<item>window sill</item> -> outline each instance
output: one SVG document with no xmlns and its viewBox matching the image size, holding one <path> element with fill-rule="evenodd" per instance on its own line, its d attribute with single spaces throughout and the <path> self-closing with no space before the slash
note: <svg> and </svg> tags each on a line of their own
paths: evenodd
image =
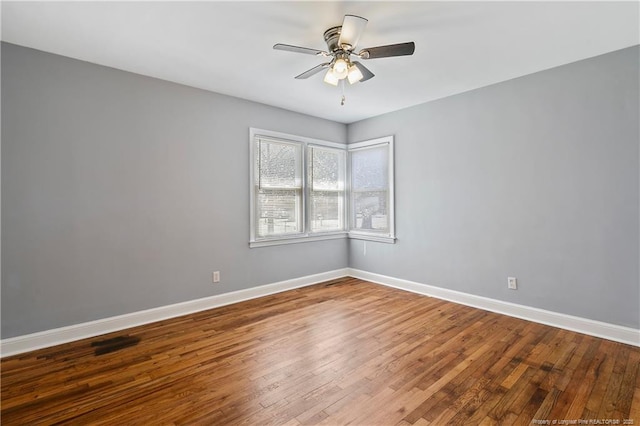
<svg viewBox="0 0 640 426">
<path fill-rule="evenodd" d="M 357 239 L 362 240 L 379 242 L 391 244 L 395 244 L 396 238 L 391 236 L 385 235 L 380 235 L 365 233 L 360 233 L 351 231 L 353 232 L 349 232 L 348 237 L 351 239 Z"/>
<path fill-rule="evenodd" d="M 271 246 L 288 244 L 303 243 L 309 242 L 347 238 L 348 234 L 345 232 L 340 232 L 338 233 L 332 233 L 300 236 L 284 237 L 252 241 L 249 242 L 249 247 L 254 248 Z"/>
</svg>

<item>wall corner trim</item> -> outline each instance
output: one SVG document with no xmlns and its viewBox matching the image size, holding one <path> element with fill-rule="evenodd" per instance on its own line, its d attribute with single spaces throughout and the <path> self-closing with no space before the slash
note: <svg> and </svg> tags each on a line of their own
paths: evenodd
<svg viewBox="0 0 640 426">
<path fill-rule="evenodd" d="M 541 309 L 488 298 L 429 285 L 355 269 L 349 268 L 349 275 L 353 277 L 395 288 L 457 303 L 522 319 L 572 331 L 635 346 L 640 347 L 640 329 L 636 329 L 569 315 Z"/>
<path fill-rule="evenodd" d="M 27 352 L 130 328 L 146 324 L 176 317 L 261 297 L 348 276 L 348 268 L 335 270 L 282 281 L 255 287 L 159 307 L 131 313 L 43 331 L 25 335 L 0 340 L 0 357 L 2 358 Z"/>
</svg>

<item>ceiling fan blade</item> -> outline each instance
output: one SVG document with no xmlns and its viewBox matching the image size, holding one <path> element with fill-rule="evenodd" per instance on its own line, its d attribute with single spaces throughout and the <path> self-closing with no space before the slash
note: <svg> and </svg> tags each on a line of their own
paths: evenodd
<svg viewBox="0 0 640 426">
<path fill-rule="evenodd" d="M 340 36 L 338 42 L 338 46 L 348 45 L 350 46 L 349 50 L 352 50 L 357 44 L 359 39 L 367 24 L 368 20 L 359 16 L 351 15 L 345 15 L 342 25 Z"/>
<path fill-rule="evenodd" d="M 359 62 L 355 61 L 352 63 L 359 69 L 363 76 L 363 78 L 358 81 L 362 82 L 366 81 L 374 77 L 375 75 L 367 68 Z"/>
<path fill-rule="evenodd" d="M 315 74 L 328 67 L 329 67 L 330 63 L 323 63 L 306 71 L 295 77 L 297 79 L 305 79 Z"/>
<path fill-rule="evenodd" d="M 363 59 L 372 59 L 388 57 L 411 55 L 415 52 L 415 42 L 408 42 L 406 43 L 402 43 L 390 45 L 367 48 L 361 50 L 358 55 Z"/>
<path fill-rule="evenodd" d="M 323 51 L 309 48 L 290 45 L 286 44 L 278 43 L 273 46 L 273 49 L 287 51 L 291 52 L 308 54 L 315 55 L 322 55 L 328 53 Z"/>
</svg>

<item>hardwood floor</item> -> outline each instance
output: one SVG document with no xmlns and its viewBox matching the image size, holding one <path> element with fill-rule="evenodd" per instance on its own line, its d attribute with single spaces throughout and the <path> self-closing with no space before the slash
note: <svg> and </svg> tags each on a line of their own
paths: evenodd
<svg viewBox="0 0 640 426">
<path fill-rule="evenodd" d="M 3 359 L 1 365 L 1 420 L 3 425 L 48 424 L 220 424 L 435 425 L 544 424 L 556 420 L 558 424 L 605 424 L 640 424 L 640 348 L 541 325 L 353 279 L 345 279 L 291 291 L 102 336 Z"/>
</svg>

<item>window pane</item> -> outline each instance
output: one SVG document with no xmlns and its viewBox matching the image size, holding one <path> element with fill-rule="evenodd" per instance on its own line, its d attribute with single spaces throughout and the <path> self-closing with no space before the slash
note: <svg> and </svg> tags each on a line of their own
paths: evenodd
<svg viewBox="0 0 640 426">
<path fill-rule="evenodd" d="M 383 233 L 390 233 L 389 194 L 389 152 L 390 146 L 385 144 L 354 150 L 350 152 L 352 172 L 351 199 L 351 229 L 368 232 Z"/>
<path fill-rule="evenodd" d="M 328 148 L 321 148 L 313 146 L 309 148 L 309 176 L 310 186 L 308 206 L 311 232 L 324 232 L 344 230 L 344 198 L 345 176 L 345 151 Z"/>
<path fill-rule="evenodd" d="M 302 222 L 300 213 L 301 195 L 301 190 L 282 190 L 258 189 L 257 199 L 256 200 L 258 217 L 256 219 L 256 233 L 258 237 L 266 237 L 274 235 L 281 235 L 298 233 L 302 232 Z"/>
<path fill-rule="evenodd" d="M 258 141 L 258 149 L 259 153 L 257 166 L 258 168 L 256 175 L 258 179 L 257 185 L 261 188 L 301 188 L 301 146 L 297 144 L 291 144 L 284 142 L 276 142 L 262 139 Z"/>
<path fill-rule="evenodd" d="M 388 179 L 389 171 L 388 166 L 389 158 L 388 154 L 389 146 L 385 144 L 369 148 L 351 151 L 352 179 L 352 188 L 358 190 L 366 189 L 369 190 L 380 190 L 388 187 Z"/>
<path fill-rule="evenodd" d="M 312 190 L 317 191 L 324 191 L 329 190 L 340 191 L 344 189 L 344 151 L 332 150 L 324 149 L 315 147 L 311 147 L 311 160 L 310 162 Z"/>
<path fill-rule="evenodd" d="M 388 232 L 389 228 L 388 205 L 388 191 L 364 191 L 362 192 L 353 192 L 352 197 L 355 216 L 353 218 L 354 224 L 353 228 L 366 231 L 377 232 Z"/>
<path fill-rule="evenodd" d="M 310 198 L 310 214 L 311 228 L 312 232 L 317 232 L 338 231 L 344 229 L 343 212 L 343 193 L 335 191 L 312 191 Z"/>
</svg>

